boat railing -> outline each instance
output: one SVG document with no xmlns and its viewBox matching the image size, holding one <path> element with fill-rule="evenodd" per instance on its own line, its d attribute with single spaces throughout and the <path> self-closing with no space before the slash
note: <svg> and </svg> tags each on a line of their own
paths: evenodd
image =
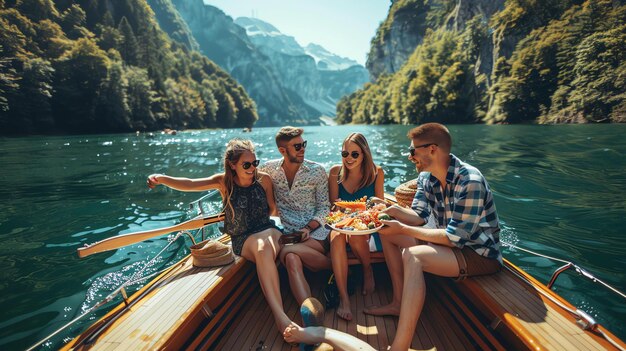
<svg viewBox="0 0 626 351">
<path fill-rule="evenodd" d="M 626 299 L 626 295 L 614 287 L 596 277 L 591 273 L 587 270 L 569 261 L 568 261 L 543 254 L 527 249 L 526 249 L 505 241 L 501 241 L 502 244 L 524 252 L 529 253 L 536 256 L 546 258 L 558 262 L 564 263 L 566 264 L 558 268 L 553 272 L 549 281 L 546 285 L 550 290 L 556 281 L 560 274 L 572 268 L 578 273 L 588 279 L 595 283 L 601 284 L 601 285 L 625 299 Z"/>
<path fill-rule="evenodd" d="M 181 231 L 168 238 L 168 243 L 155 255 L 143 265 L 140 269 L 135 272 L 118 287 L 103 299 L 86 310 L 78 316 L 48 335 L 43 339 L 35 343 L 26 350 L 29 351 L 41 346 L 50 339 L 96 310 L 112 301 L 121 294 L 124 303 L 128 309 L 133 303 L 129 301 L 126 288 L 158 275 L 169 269 L 170 266 L 143 276 L 143 272 L 150 267 L 152 267 L 166 250 L 183 235 L 189 236 L 193 244 L 197 243 L 194 237 L 189 231 Z M 82 342 L 88 344 L 94 340 L 106 326 L 113 322 L 116 318 L 114 317 L 101 327 L 99 331 L 92 334 Z M 141 300 L 137 297 L 133 302 Z M 145 290 L 144 294 L 149 292 Z"/>
<path fill-rule="evenodd" d="M 505 268 L 535 289 L 540 294 L 554 303 L 564 310 L 572 314 L 576 319 L 579 326 L 583 329 L 593 331 L 603 336 L 611 344 L 621 351 L 626 351 L 620 344 L 600 329 L 595 319 L 587 313 L 577 308 L 573 309 L 561 302 L 553 296 L 538 288 L 524 276 L 518 272 L 508 267 Z M 532 251 L 507 242 L 502 241 L 502 244 L 530 254 L 567 264 L 557 268 L 551 277 L 548 287 L 550 289 L 560 274 L 565 271 L 573 267 L 577 273 L 589 279 L 595 283 L 599 283 L 623 298 L 626 298 L 625 294 L 603 281 L 593 275 L 588 271 L 571 262 L 557 258 Z"/>
<path fill-rule="evenodd" d="M 206 194 L 196 200 L 189 203 L 189 213 L 203 216 L 209 214 L 217 213 L 223 211 L 223 207 L 216 211 L 217 206 L 211 206 L 215 204 L 214 197 L 220 193 L 216 190 L 211 190 Z M 205 228 L 207 227 L 203 227 L 196 232 L 201 234 L 201 241 L 205 240 L 207 235 Z"/>
<path fill-rule="evenodd" d="M 112 301 L 120 294 L 123 300 L 128 308 L 131 304 L 128 299 L 126 288 L 158 275 L 170 268 L 170 267 L 148 274 L 144 276 L 143 272 L 154 265 L 161 255 L 166 250 L 183 235 L 187 235 L 191 240 L 193 244 L 196 244 L 195 236 L 188 231 L 180 231 L 168 239 L 168 243 L 155 255 L 142 266 L 143 267 L 135 272 L 117 288 L 103 299 L 92 306 L 78 316 L 56 330 L 41 340 L 29 347 L 27 351 L 32 350 L 40 346 L 53 337 L 101 307 Z M 198 215 L 204 215 L 211 211 L 212 207 L 206 204 L 213 204 L 212 198 L 219 194 L 218 190 L 213 190 L 189 204 L 189 214 L 195 213 Z M 89 344 L 100 332 L 95 332 L 82 342 Z M 201 240 L 204 240 L 206 236 L 205 226 L 198 230 L 196 234 L 201 233 Z M 104 328 L 115 320 L 114 317 L 99 330 L 104 330 Z M 149 292 L 145 290 L 144 294 Z M 139 298 L 133 301 L 139 301 Z"/>
</svg>

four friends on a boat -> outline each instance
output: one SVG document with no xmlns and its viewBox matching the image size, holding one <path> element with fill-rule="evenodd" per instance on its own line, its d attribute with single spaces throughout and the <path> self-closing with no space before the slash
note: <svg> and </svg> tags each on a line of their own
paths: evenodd
<svg viewBox="0 0 626 351">
<path fill-rule="evenodd" d="M 330 207 L 330 201 L 355 199 L 365 195 L 381 202 L 383 197 L 384 171 L 374 164 L 366 138 L 358 133 L 351 133 L 342 144 L 342 164 L 333 166 L 328 177 L 321 165 L 305 160 L 306 141 L 301 128 L 285 127 L 276 134 L 276 143 L 283 158 L 268 162 L 259 169 L 252 142 L 238 139 L 229 142 L 224 157 L 224 173 L 201 179 L 176 178 L 156 173 L 148 177 L 148 187 L 162 184 L 181 191 L 202 191 L 217 188 L 222 195 L 225 215 L 224 228 L 231 236 L 235 253 L 255 263 L 263 292 L 273 313 L 278 328 L 288 342 L 318 343 L 325 342 L 339 349 L 369 349 L 366 343 L 351 335 L 321 326 L 302 327 L 289 319 L 283 309 L 275 260 L 279 258 L 287 269 L 292 292 L 299 304 L 312 295 L 303 271 L 304 266 L 314 271 L 333 268 L 340 296 L 337 314 L 348 321 L 352 318 L 347 290 L 347 265 L 346 242 L 364 267 L 363 294 L 373 293 L 375 286 L 369 255 L 370 248 L 382 247 L 392 282 L 393 296 L 391 304 L 364 309 L 366 314 L 399 316 L 398 328 L 390 350 L 405 350 L 409 348 L 424 303 L 426 290 L 423 272 L 457 278 L 496 273 L 502 265 L 499 241 L 499 224 L 491 190 L 486 180 L 478 169 L 462 161 L 451 153 L 452 139 L 447 128 L 439 123 L 426 123 L 409 131 L 410 144 L 408 157 L 418 172 L 417 191 L 410 209 L 394 204 L 381 211 L 393 219 L 384 221 L 378 236 L 346 238 L 343 234 L 328 231 L 324 226 L 324 218 Z M 294 231 L 302 232 L 302 242 L 284 247 L 279 241 L 282 234 L 270 219 L 269 215 L 279 215 L 286 233 Z M 330 246 L 330 260 L 327 255 Z"/>
</svg>

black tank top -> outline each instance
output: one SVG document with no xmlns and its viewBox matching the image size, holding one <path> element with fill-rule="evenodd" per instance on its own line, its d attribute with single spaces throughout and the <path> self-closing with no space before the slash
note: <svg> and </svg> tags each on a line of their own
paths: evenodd
<svg viewBox="0 0 626 351">
<path fill-rule="evenodd" d="M 255 181 L 253 184 L 247 187 L 241 187 L 235 184 L 233 186 L 233 192 L 231 195 L 231 204 L 234 211 L 231 211 L 228 206 L 225 210 L 224 232 L 230 234 L 234 253 L 241 256 L 241 250 L 246 239 L 250 235 L 275 226 L 273 222 L 269 218 L 269 207 L 265 190 L 259 182 Z"/>
</svg>

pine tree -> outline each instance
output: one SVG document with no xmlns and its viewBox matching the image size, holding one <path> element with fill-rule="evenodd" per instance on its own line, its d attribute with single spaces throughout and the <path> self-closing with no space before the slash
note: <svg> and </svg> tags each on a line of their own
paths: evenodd
<svg viewBox="0 0 626 351">
<path fill-rule="evenodd" d="M 118 30 L 122 36 L 122 39 L 119 45 L 118 50 L 127 64 L 132 65 L 138 65 L 138 56 L 137 47 L 138 47 L 136 38 L 133 32 L 133 30 L 125 16 L 122 17 L 118 26 Z"/>
</svg>

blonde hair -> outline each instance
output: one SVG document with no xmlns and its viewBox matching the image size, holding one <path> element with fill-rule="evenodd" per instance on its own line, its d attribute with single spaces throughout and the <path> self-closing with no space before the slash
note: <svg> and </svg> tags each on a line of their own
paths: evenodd
<svg viewBox="0 0 626 351">
<path fill-rule="evenodd" d="M 343 140 L 342 146 L 349 142 L 353 142 L 360 148 L 363 159 L 361 163 L 361 170 L 362 176 L 358 188 L 360 189 L 371 184 L 375 181 L 377 173 L 377 168 L 375 164 L 367 141 L 363 134 L 359 133 L 352 133 Z M 338 178 L 339 178 L 338 183 L 345 181 L 349 175 L 349 170 L 344 167 L 342 159 L 342 162 Z"/>
<path fill-rule="evenodd" d="M 236 138 L 229 141 L 226 147 L 226 150 L 224 154 L 224 185 L 225 193 L 223 199 L 223 209 L 229 208 L 234 216 L 234 209 L 231 202 L 231 196 L 233 192 L 234 184 L 234 180 L 236 173 L 231 167 L 231 165 L 235 165 L 239 160 L 241 156 L 244 152 L 248 151 L 254 154 L 255 152 L 254 144 L 250 140 Z M 258 180 L 258 172 L 255 167 L 255 180 Z"/>
</svg>

